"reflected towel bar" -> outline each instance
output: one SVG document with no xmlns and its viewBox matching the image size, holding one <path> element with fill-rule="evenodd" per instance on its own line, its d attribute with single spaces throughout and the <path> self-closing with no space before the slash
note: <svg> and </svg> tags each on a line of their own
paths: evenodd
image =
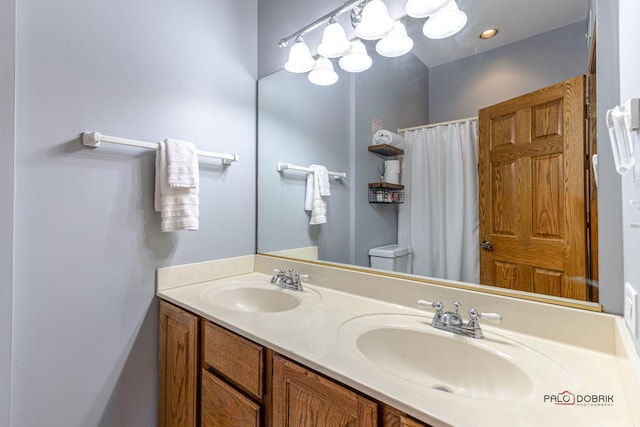
<svg viewBox="0 0 640 427">
<path fill-rule="evenodd" d="M 157 150 L 158 143 L 123 138 L 111 136 L 103 135 L 99 132 L 84 132 L 82 135 L 82 142 L 84 146 L 93 147 L 99 147 L 101 142 L 104 142 L 137 147 Z M 220 153 L 197 150 L 197 154 L 200 156 L 222 159 L 223 164 L 228 165 L 235 161 L 239 161 L 239 156 L 236 154 L 224 154 Z"/>
<path fill-rule="evenodd" d="M 277 167 L 277 171 L 280 172 L 287 170 L 293 170 L 300 171 L 308 173 L 312 173 L 312 171 L 309 167 L 297 166 L 290 163 L 278 162 Z M 328 176 L 337 179 L 346 178 L 346 173 L 342 172 L 336 172 L 328 171 Z"/>
</svg>

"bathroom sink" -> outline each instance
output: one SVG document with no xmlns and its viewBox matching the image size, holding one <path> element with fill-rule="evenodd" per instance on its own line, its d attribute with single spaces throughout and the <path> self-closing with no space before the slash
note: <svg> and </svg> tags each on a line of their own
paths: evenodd
<svg viewBox="0 0 640 427">
<path fill-rule="evenodd" d="M 503 401 L 524 399 L 533 394 L 535 378 L 540 379 L 540 375 L 553 378 L 566 386 L 569 380 L 565 371 L 552 360 L 530 348 L 496 334 L 486 333 L 486 339 L 476 339 L 462 336 L 432 328 L 427 317 L 389 314 L 357 317 L 340 326 L 339 337 L 341 344 L 351 352 L 358 354 L 362 359 L 392 376 L 433 390 L 471 398 Z"/>
<path fill-rule="evenodd" d="M 203 291 L 200 296 L 204 301 L 209 302 L 219 307 L 236 311 L 258 313 L 273 313 L 286 311 L 294 309 L 303 304 L 321 299 L 318 293 L 307 288 L 302 291 L 294 291 L 282 289 L 265 281 L 235 281 L 230 284 L 221 286 L 214 286 Z"/>
</svg>

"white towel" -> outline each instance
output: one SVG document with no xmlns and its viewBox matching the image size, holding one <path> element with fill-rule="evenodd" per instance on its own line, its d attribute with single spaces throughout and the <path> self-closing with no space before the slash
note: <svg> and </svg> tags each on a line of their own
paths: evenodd
<svg viewBox="0 0 640 427">
<path fill-rule="evenodd" d="M 392 145 L 398 148 L 403 148 L 404 142 L 404 138 L 388 130 L 383 129 L 375 132 L 372 143 L 375 145 L 382 144 Z"/>
<path fill-rule="evenodd" d="M 199 183 L 198 160 L 197 150 L 194 144 L 190 142 L 170 139 L 165 139 L 167 163 L 167 175 L 168 183 L 171 188 L 197 188 Z"/>
<path fill-rule="evenodd" d="M 198 230 L 199 224 L 198 218 L 199 214 L 198 179 L 197 161 L 195 171 L 196 176 L 195 180 L 191 179 L 196 187 L 180 187 L 172 188 L 168 179 L 168 165 L 167 146 L 166 142 L 159 142 L 156 154 L 156 169 L 155 190 L 154 207 L 156 211 L 161 213 L 161 231 L 168 232 L 182 230 L 190 230 L 194 231 Z M 182 178 L 186 178 L 187 174 L 183 174 Z"/>
<path fill-rule="evenodd" d="M 326 197 L 330 196 L 330 187 L 327 168 L 321 165 L 309 165 L 312 172 L 308 174 L 305 199 L 305 210 L 311 212 L 310 224 L 314 225 L 327 223 L 327 219 L 326 215 L 327 211 L 326 206 L 327 206 Z"/>
</svg>

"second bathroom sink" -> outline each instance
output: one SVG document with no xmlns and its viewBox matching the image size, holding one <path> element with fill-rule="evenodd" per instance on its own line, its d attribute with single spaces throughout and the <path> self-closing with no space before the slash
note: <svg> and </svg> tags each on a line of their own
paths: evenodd
<svg viewBox="0 0 640 427">
<path fill-rule="evenodd" d="M 360 355 L 364 363 L 369 363 L 391 375 L 429 389 L 469 398 L 504 401 L 525 399 L 534 394 L 535 382 L 542 374 L 546 378 L 552 378 L 554 383 L 568 385 L 570 378 L 562 367 L 542 354 L 516 341 L 491 333 L 484 339 L 469 338 L 432 328 L 429 319 L 421 316 L 382 314 L 354 318 L 342 325 L 339 332 L 340 344 L 351 352 Z"/>
</svg>

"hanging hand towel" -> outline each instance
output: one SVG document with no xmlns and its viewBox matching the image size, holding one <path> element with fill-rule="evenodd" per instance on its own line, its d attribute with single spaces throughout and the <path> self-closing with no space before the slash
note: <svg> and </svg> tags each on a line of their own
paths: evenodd
<svg viewBox="0 0 640 427">
<path fill-rule="evenodd" d="M 165 139 L 167 162 L 167 175 L 168 183 L 171 188 L 197 188 L 199 183 L 198 158 L 197 151 L 195 145 L 191 142 L 169 139 Z"/>
<path fill-rule="evenodd" d="M 156 170 L 154 206 L 156 211 L 161 213 L 161 230 L 164 232 L 183 230 L 197 231 L 199 226 L 198 168 L 196 159 L 195 172 L 192 167 L 190 174 L 184 173 L 181 178 L 184 185 L 189 181 L 188 185 L 196 185 L 191 187 L 183 186 L 179 186 L 174 188 L 169 184 L 168 173 L 168 166 L 167 146 L 166 142 L 159 142 L 156 157 Z M 185 179 L 195 173 L 195 177 L 191 176 L 189 180 Z"/>
<path fill-rule="evenodd" d="M 326 207 L 327 205 L 325 198 L 330 196 L 330 188 L 327 167 L 320 165 L 309 165 L 312 172 L 307 175 L 307 182 L 305 200 L 305 211 L 311 211 L 310 225 L 314 225 L 326 223 L 327 219 L 326 215 L 327 211 Z"/>
</svg>

